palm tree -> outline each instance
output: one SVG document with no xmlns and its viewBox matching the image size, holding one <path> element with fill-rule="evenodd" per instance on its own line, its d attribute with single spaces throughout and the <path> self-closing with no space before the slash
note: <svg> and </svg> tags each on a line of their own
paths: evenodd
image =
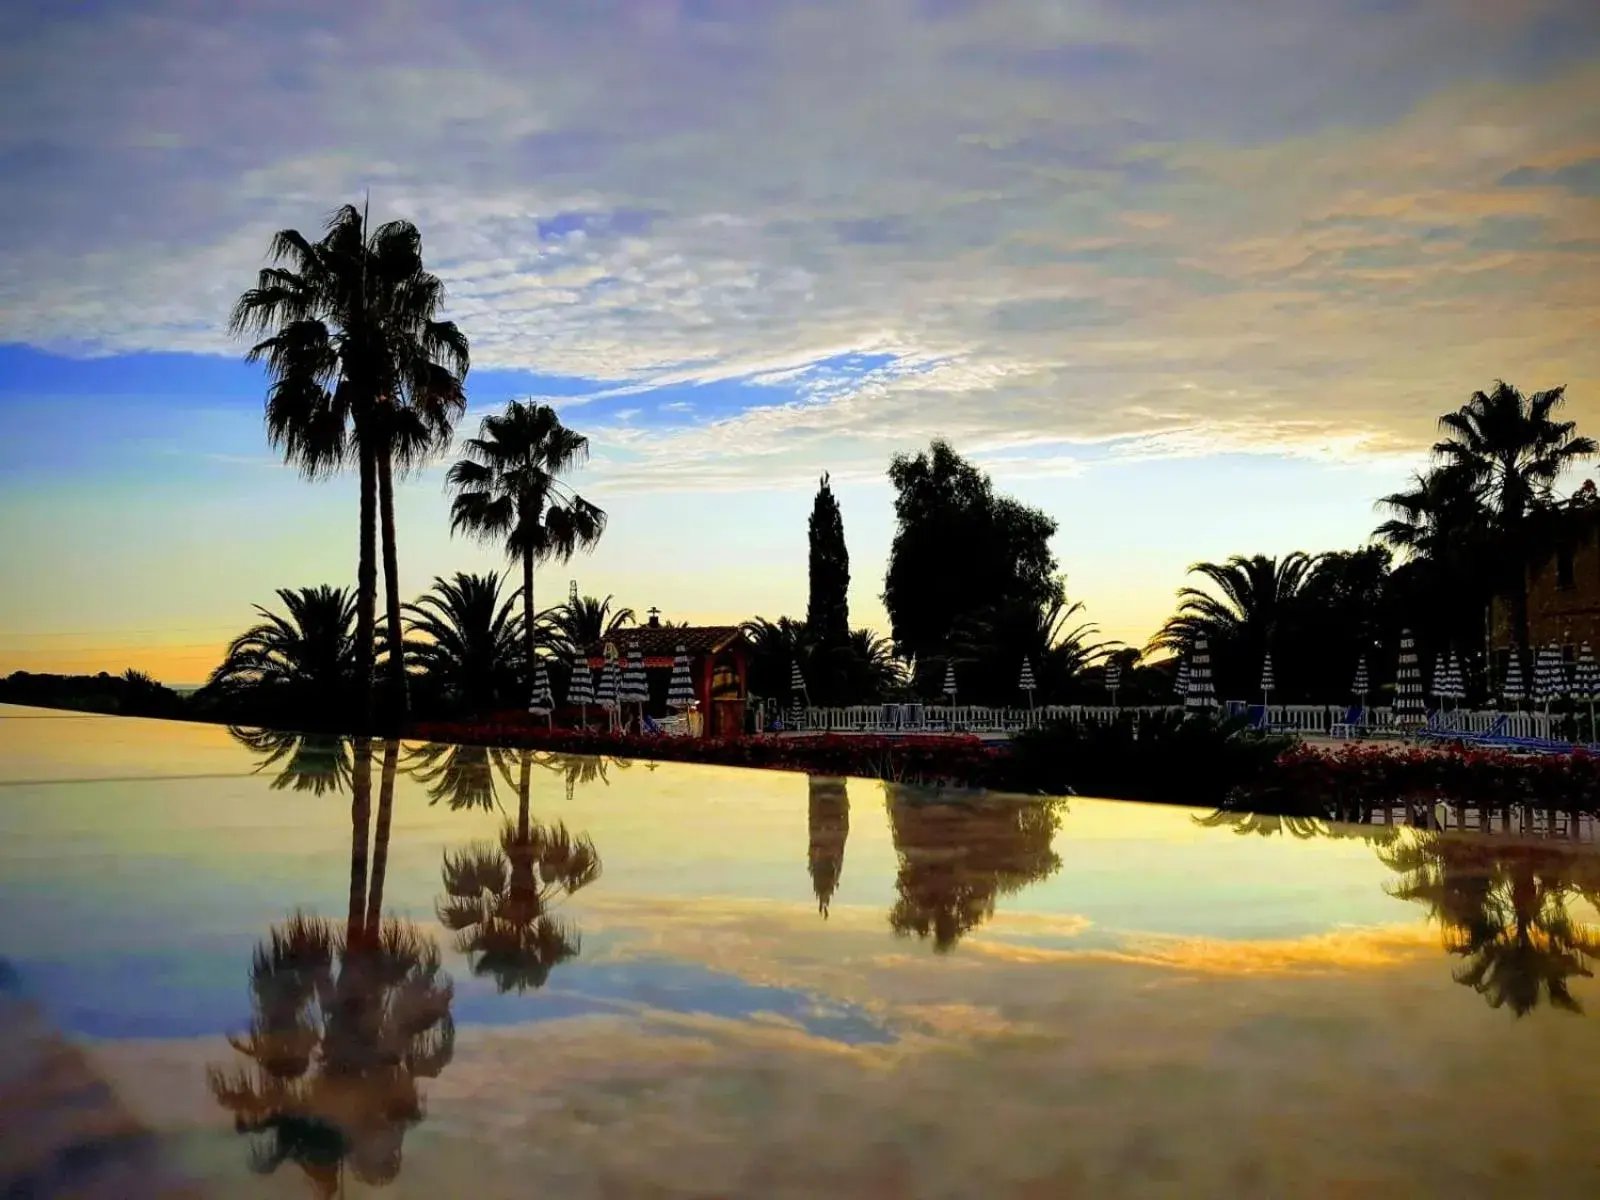
<svg viewBox="0 0 1600 1200">
<path fill-rule="evenodd" d="M 253 1136 L 252 1168 L 268 1174 L 287 1161 L 300 1166 L 321 1196 L 340 1192 L 346 1163 L 361 1182 L 380 1186 L 398 1177 L 404 1133 L 424 1117 L 416 1080 L 437 1077 L 454 1054 L 453 985 L 442 969 L 438 946 L 410 922 L 380 918 L 398 747 L 392 740 L 384 745 L 377 833 L 369 876 L 367 852 L 372 750 L 369 739 L 357 739 L 352 774 L 351 898 L 344 927 L 299 910 L 256 947 L 251 971 L 252 1017 L 247 1034 L 228 1038 L 233 1048 L 247 1060 L 243 1068 L 208 1067 L 207 1082 L 218 1104 L 233 1114 L 238 1132 Z"/>
<path fill-rule="evenodd" d="M 515 612 L 517 597 L 513 594 L 501 599 L 502 575 L 493 572 L 481 575 L 458 571 L 451 581 L 436 576 L 431 590 L 415 602 L 404 606 L 409 632 L 421 636 L 407 642 L 408 656 L 420 666 L 426 683 L 447 702 L 479 713 L 508 699 L 516 672 L 521 620 Z"/>
<path fill-rule="evenodd" d="M 1523 646 L 1529 645 L 1525 566 L 1529 550 L 1537 543 L 1537 520 L 1555 507 L 1554 485 L 1566 469 L 1600 452 L 1594 439 L 1576 434 L 1576 422 L 1555 419 L 1564 402 L 1564 385 L 1528 396 L 1501 380 L 1490 393 L 1475 392 L 1466 404 L 1439 419 L 1444 437 L 1432 447 L 1436 459 L 1468 482 L 1495 536 L 1501 576 L 1512 600 L 1518 638 Z"/>
<path fill-rule="evenodd" d="M 1248 675 L 1259 670 L 1262 656 L 1271 647 L 1275 633 L 1296 617 L 1296 602 L 1318 560 L 1297 550 L 1280 559 L 1265 555 L 1233 556 L 1223 563 L 1199 562 L 1189 568 L 1190 573 L 1201 575 L 1216 588 L 1220 596 L 1199 587 L 1185 586 L 1178 593 L 1178 612 L 1167 620 L 1150 643 L 1149 649 L 1181 653 L 1203 635 L 1210 641 L 1225 686 L 1253 689 L 1255 681 Z"/>
<path fill-rule="evenodd" d="M 524 610 L 523 632 L 525 668 L 530 685 L 533 676 L 538 622 L 534 601 L 534 572 L 536 564 L 550 560 L 567 562 L 580 550 L 592 550 L 604 532 L 607 514 L 568 488 L 561 478 L 588 458 L 588 439 L 563 425 L 552 407 L 513 400 L 503 414 L 484 417 L 477 437 L 466 440 L 462 458 L 450 467 L 446 484 L 456 492 L 452 505 L 451 533 L 461 530 L 480 538 L 502 540 L 508 556 L 521 563 Z"/>
<path fill-rule="evenodd" d="M 604 599 L 588 596 L 577 597 L 547 611 L 552 635 L 564 654 L 579 654 L 596 643 L 612 639 L 624 629 L 637 623 L 635 611 L 627 606 L 612 611 L 613 596 L 608 594 Z"/>
<path fill-rule="evenodd" d="M 530 820 L 532 751 L 517 752 L 519 808 L 517 822 L 505 824 L 497 844 L 477 842 L 443 858 L 442 876 L 445 893 L 435 906 L 440 923 L 457 935 L 456 950 L 468 957 L 475 975 L 493 977 L 501 993 L 543 987 L 552 968 L 577 956 L 582 946 L 577 932 L 551 916 L 550 907 L 558 896 L 569 896 L 598 879 L 602 868 L 597 851 L 588 836 L 571 834 L 563 824 L 545 826 Z"/>
<path fill-rule="evenodd" d="M 441 281 L 422 267 L 420 234 L 409 221 L 391 221 L 368 233 L 366 213 L 345 204 L 329 219 L 322 239 L 314 244 L 294 228 L 277 232 L 268 249 L 273 262 L 234 305 L 229 332 L 265 335 L 245 354 L 248 361 L 264 361 L 271 379 L 265 413 L 269 443 L 310 480 L 327 476 L 355 459 L 360 474 L 360 534 L 357 578 L 358 644 L 361 648 L 356 673 L 364 728 L 370 722 L 376 622 L 376 539 L 381 517 L 387 594 L 390 683 L 397 716 L 405 715 L 405 681 L 392 489 L 393 476 L 448 445 L 452 425 L 465 406 L 463 383 L 470 364 L 467 340 L 454 323 L 436 319 L 445 295 Z"/>
<path fill-rule="evenodd" d="M 848 683 L 851 703 L 881 700 L 905 685 L 907 677 L 904 663 L 895 656 L 891 639 L 866 627 L 850 631 L 845 644 L 845 651 L 849 659 Z"/>
<path fill-rule="evenodd" d="M 285 611 L 281 614 L 255 605 L 263 620 L 233 640 L 203 689 L 209 696 L 228 700 L 247 699 L 256 707 L 277 702 L 318 718 L 333 716 L 358 679 L 361 659 L 358 615 L 355 597 L 344 589 L 326 586 L 276 591 Z"/>
</svg>

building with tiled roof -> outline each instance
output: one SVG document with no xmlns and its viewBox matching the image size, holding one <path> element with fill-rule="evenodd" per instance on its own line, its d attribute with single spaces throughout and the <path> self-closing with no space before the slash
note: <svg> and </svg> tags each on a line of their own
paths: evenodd
<svg viewBox="0 0 1600 1200">
<path fill-rule="evenodd" d="M 609 652 L 624 660 L 636 645 L 645 666 L 651 693 L 650 713 L 657 715 L 665 714 L 665 695 L 678 647 L 685 648 L 702 719 L 700 727 L 705 736 L 732 737 L 744 732 L 750 652 L 751 647 L 740 626 L 680 626 L 662 625 L 657 611 L 653 609 L 646 625 L 616 630 L 611 637 L 586 648 L 585 655 L 592 669 L 601 669 Z"/>
</svg>

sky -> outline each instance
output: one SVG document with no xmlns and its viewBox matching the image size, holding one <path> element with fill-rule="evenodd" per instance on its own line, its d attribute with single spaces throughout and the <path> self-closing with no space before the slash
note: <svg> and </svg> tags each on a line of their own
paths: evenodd
<svg viewBox="0 0 1600 1200">
<path fill-rule="evenodd" d="M 1592 430 L 1600 409 L 1600 12 L 1590 0 L 1374 0 L 1186 5 L 1150 0 L 577 0 L 312 4 L 12 0 L 0 17 L 0 671 L 142 668 L 169 682 L 197 683 L 276 588 L 354 581 L 357 520 L 353 479 L 307 485 L 276 459 L 261 431 L 263 380 L 224 325 L 279 227 L 316 231 L 334 208 L 370 192 L 373 219 L 412 219 L 474 354 L 463 435 L 511 398 L 540 398 L 592 439 L 593 459 L 572 481 L 612 517 L 595 554 L 539 573 L 545 600 L 580 589 L 692 622 L 804 613 L 807 514 L 819 474 L 832 473 L 851 553 L 853 622 L 886 627 L 879 595 L 893 524 L 887 460 L 944 436 L 1010 493 L 1052 514 L 1069 593 L 1106 635 L 1141 645 L 1170 611 L 1189 564 L 1232 554 L 1355 547 L 1378 521 L 1372 504 L 1424 463 L 1437 417 L 1501 377 L 1527 390 L 1568 385 L 1568 414 Z M 495 549 L 449 536 L 445 458 L 405 481 L 397 500 L 403 592 L 503 562 Z"/>
</svg>

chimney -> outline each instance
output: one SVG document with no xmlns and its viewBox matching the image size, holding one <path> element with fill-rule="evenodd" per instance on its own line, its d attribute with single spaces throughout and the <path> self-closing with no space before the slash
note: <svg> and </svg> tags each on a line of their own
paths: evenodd
<svg viewBox="0 0 1600 1200">
<path fill-rule="evenodd" d="M 652 628 L 660 628 L 660 613 L 659 609 L 655 607 L 651 607 L 648 611 L 648 618 L 647 627 Z"/>
</svg>

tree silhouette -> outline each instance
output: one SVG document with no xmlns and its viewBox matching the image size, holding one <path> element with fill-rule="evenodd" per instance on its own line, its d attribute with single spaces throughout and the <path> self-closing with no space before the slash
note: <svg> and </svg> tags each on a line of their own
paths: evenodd
<svg viewBox="0 0 1600 1200">
<path fill-rule="evenodd" d="M 896 491 L 895 510 L 897 524 L 885 578 L 884 601 L 898 655 L 919 664 L 919 690 L 927 692 L 938 685 L 933 662 L 948 652 L 948 644 L 961 619 L 999 612 L 1013 605 L 1038 611 L 1063 597 L 1049 540 L 1058 529 L 1055 520 L 1010 498 L 996 495 L 987 476 L 960 457 L 946 441 L 937 440 L 917 456 L 896 455 L 887 472 Z"/>
<path fill-rule="evenodd" d="M 1493 1008 L 1507 1007 L 1519 1018 L 1544 1003 L 1575 1014 L 1584 1011 L 1569 985 L 1572 978 L 1593 976 L 1589 963 L 1600 957 L 1600 932 L 1573 919 L 1567 905 L 1577 890 L 1573 878 L 1577 856 L 1559 847 L 1519 844 L 1497 844 L 1485 838 L 1425 831 L 1378 849 L 1379 858 L 1402 877 L 1387 889 L 1396 897 L 1424 905 L 1440 929 L 1445 950 L 1466 961 L 1453 973 L 1456 981 L 1477 991 Z"/>
<path fill-rule="evenodd" d="M 812 775 L 808 777 L 808 868 L 821 916 L 827 917 L 831 900 L 841 877 L 846 842 L 849 830 L 849 798 L 847 781 L 843 778 Z"/>
<path fill-rule="evenodd" d="M 404 1133 L 424 1118 L 417 1079 L 438 1077 L 453 1055 L 452 983 L 442 970 L 437 945 L 408 921 L 380 918 L 399 747 L 392 741 L 384 744 L 376 833 L 368 866 L 372 749 L 370 741 L 357 739 L 351 764 L 352 832 L 350 904 L 343 927 L 301 910 L 273 928 L 255 950 L 251 971 L 252 1018 L 247 1032 L 228 1041 L 247 1062 L 241 1067 L 209 1066 L 206 1081 L 217 1103 L 233 1115 L 237 1132 L 252 1136 L 251 1166 L 268 1174 L 287 1161 L 298 1165 L 321 1197 L 339 1193 L 347 1164 L 359 1181 L 376 1186 L 390 1182 L 400 1173 Z"/>
<path fill-rule="evenodd" d="M 432 589 L 415 602 L 404 606 L 412 639 L 407 641 L 408 658 L 421 668 L 424 685 L 443 705 L 472 712 L 485 712 L 511 699 L 518 672 L 522 618 L 515 613 L 516 595 L 501 598 L 502 577 L 494 572 L 478 575 L 459 571 L 450 581 L 436 576 Z"/>
<path fill-rule="evenodd" d="M 318 724 L 341 716 L 357 681 L 361 657 L 355 597 L 346 590 L 325 585 L 313 588 L 277 590 L 284 610 L 281 614 L 256 605 L 263 620 L 233 640 L 197 699 L 235 709 L 243 706 L 261 713 L 295 713 Z"/>
<path fill-rule="evenodd" d="M 404 769 L 426 789 L 432 804 L 445 803 L 452 811 L 475 810 L 491 811 L 498 805 L 494 766 L 495 757 L 506 752 L 488 747 L 457 744 L 425 743 L 406 752 Z"/>
<path fill-rule="evenodd" d="M 820 483 L 808 524 L 809 546 L 809 590 L 806 625 L 814 641 L 826 650 L 847 649 L 850 631 L 848 606 L 849 560 L 839 505 L 825 473 Z M 830 656 L 820 678 L 813 683 L 822 698 L 833 701 L 844 692 L 848 665 L 844 657 Z"/>
<path fill-rule="evenodd" d="M 530 820 L 531 751 L 517 752 L 519 807 L 517 821 L 504 825 L 498 843 L 475 842 L 455 853 L 445 852 L 442 870 L 444 893 L 435 906 L 440 923 L 456 934 L 456 949 L 468 958 L 475 975 L 493 978 L 500 992 L 542 988 L 552 968 L 577 956 L 582 944 L 576 931 L 550 914 L 551 905 L 561 896 L 570 896 L 598 879 L 602 870 L 599 856 L 588 836 L 571 834 L 564 824 L 543 825 Z"/>
<path fill-rule="evenodd" d="M 948 952 L 965 935 L 993 916 L 997 897 L 1049 878 L 1062 864 L 1051 846 L 1065 806 L 1060 800 L 1024 800 L 987 796 L 953 802 L 924 791 L 886 783 L 884 789 L 899 866 L 896 883 L 897 897 L 888 920 L 896 935 L 931 939 L 936 953 Z"/>
<path fill-rule="evenodd" d="M 420 232 L 408 221 L 391 221 L 368 233 L 366 214 L 347 204 L 331 216 L 322 239 L 314 244 L 297 230 L 285 229 L 273 236 L 268 255 L 277 265 L 261 270 L 255 286 L 241 295 L 230 316 L 230 332 L 266 334 L 247 351 L 247 360 L 265 362 L 271 379 L 265 414 L 269 442 L 309 479 L 324 477 L 356 459 L 360 480 L 356 681 L 364 729 L 370 721 L 376 626 L 376 538 L 381 518 L 386 586 L 390 692 L 396 715 L 404 716 L 406 702 L 392 478 L 448 445 L 454 421 L 465 407 L 463 383 L 470 364 L 467 339 L 453 323 L 436 319 L 445 295 L 441 281 L 423 268 Z"/>
<path fill-rule="evenodd" d="M 521 565 L 525 681 L 532 684 L 539 620 L 534 604 L 534 573 L 536 564 L 551 560 L 567 562 L 579 551 L 594 548 L 606 526 L 606 513 L 569 489 L 561 478 L 588 458 L 588 439 L 565 426 L 550 406 L 511 401 L 503 414 L 484 417 L 478 436 L 464 442 L 462 458 L 448 470 L 447 485 L 456 492 L 452 505 L 451 528 L 482 539 L 501 541 L 508 556 Z"/>
</svg>

